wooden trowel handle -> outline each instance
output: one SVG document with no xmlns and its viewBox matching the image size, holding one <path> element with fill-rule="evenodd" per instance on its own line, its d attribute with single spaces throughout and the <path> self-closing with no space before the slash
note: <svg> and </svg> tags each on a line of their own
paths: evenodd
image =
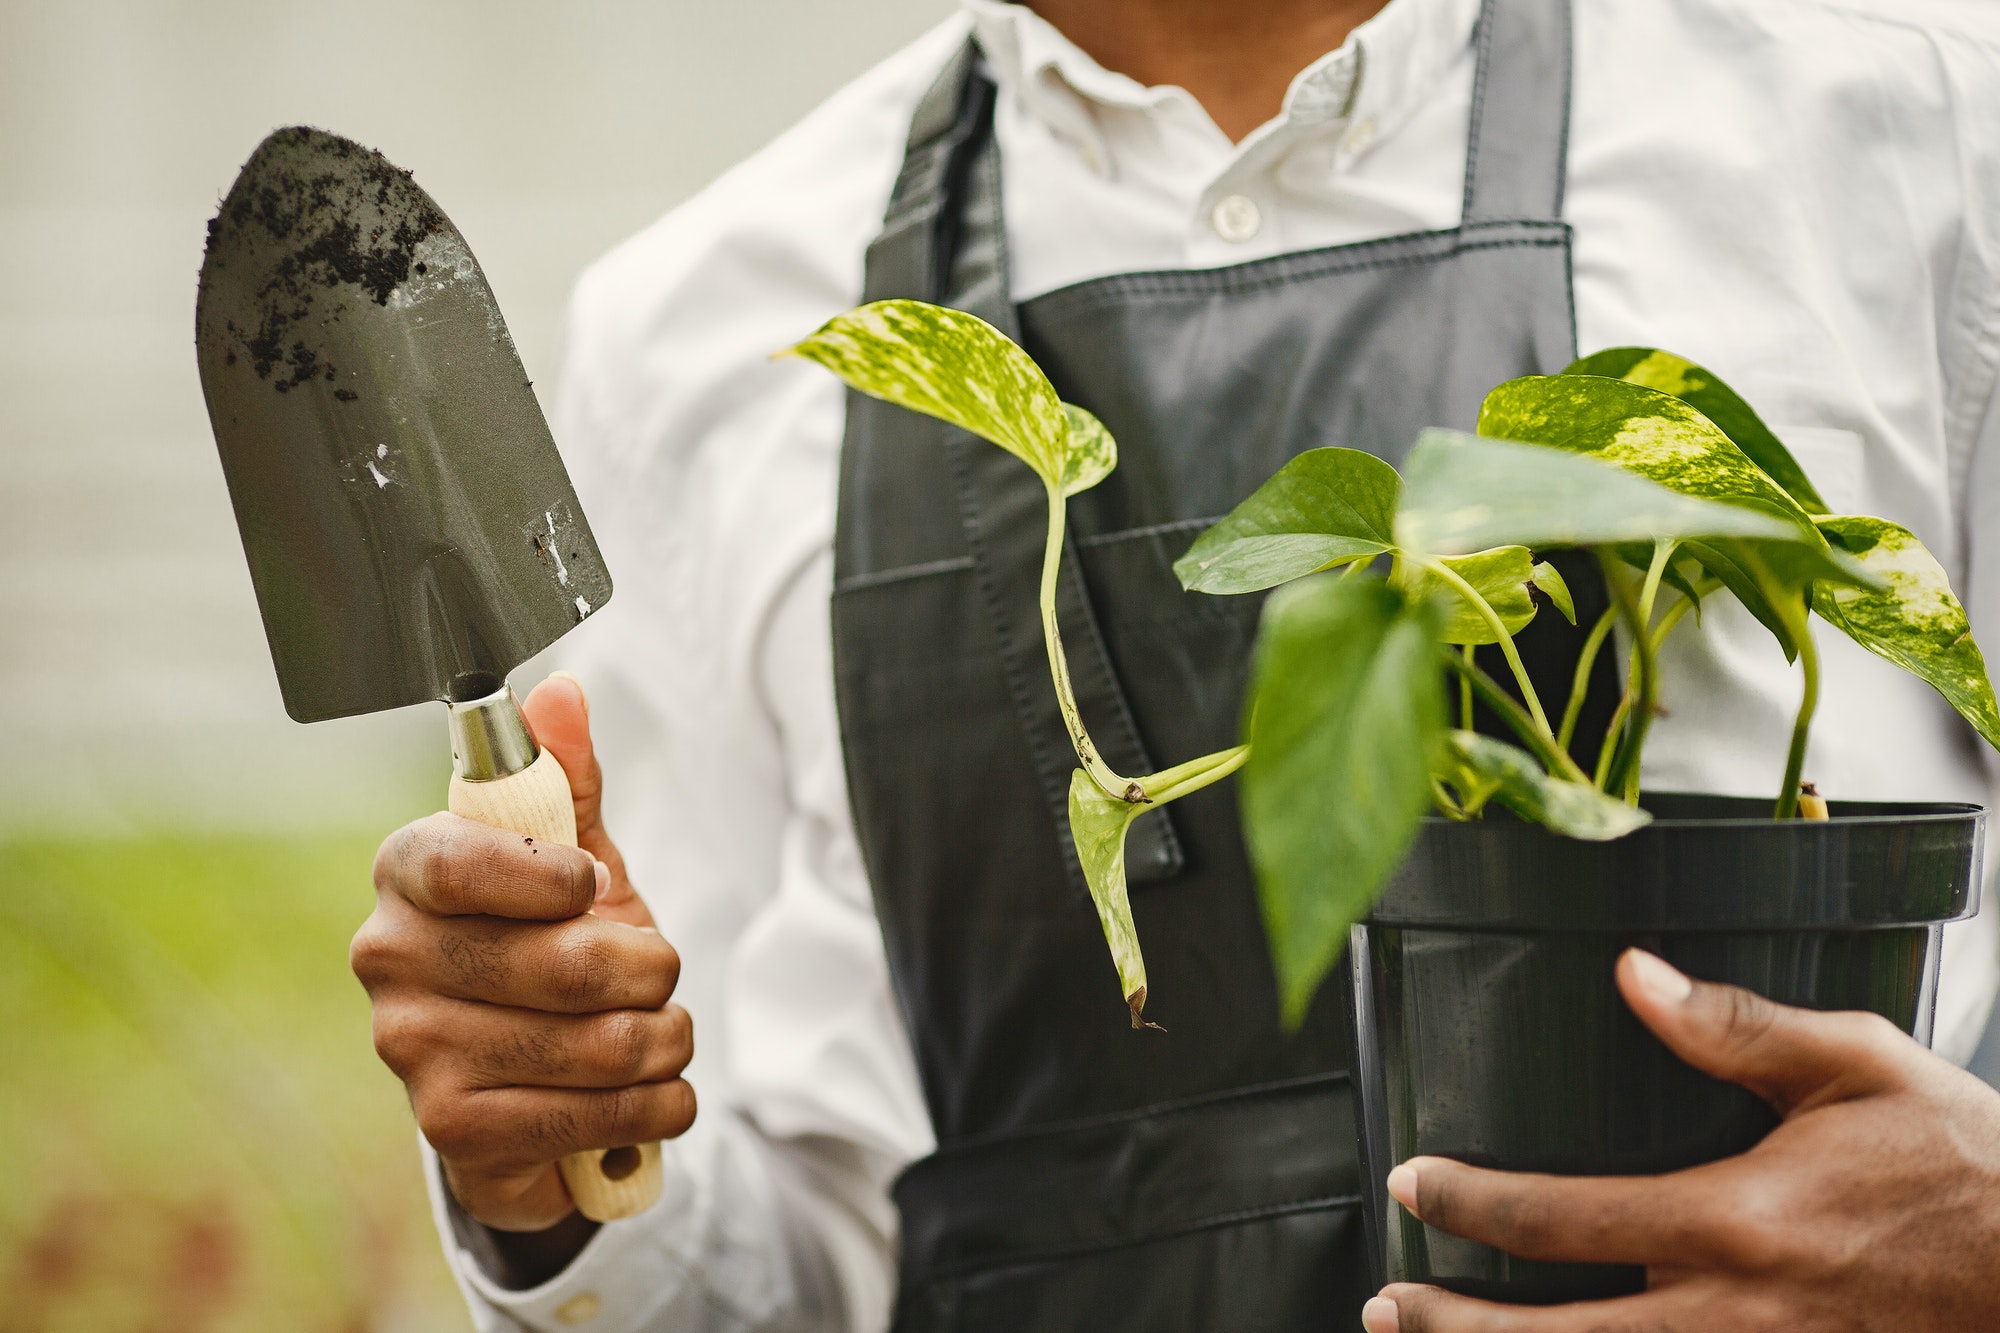
<svg viewBox="0 0 2000 1333">
<path fill-rule="evenodd" d="M 454 771 L 448 791 L 448 808 L 452 813 L 541 841 L 573 847 L 577 844 L 572 796 L 565 771 L 550 752 L 543 750 L 524 769 L 488 780 L 471 781 L 462 776 L 468 765 L 460 711 L 495 702 L 484 698 L 473 705 L 453 705 Z M 662 1191 L 661 1145 L 657 1143 L 589 1150 L 563 1157 L 558 1165 L 572 1199 L 585 1216 L 600 1223 L 633 1216 L 652 1206 Z M 504 689 L 504 707 L 519 711 L 511 693 Z"/>
</svg>

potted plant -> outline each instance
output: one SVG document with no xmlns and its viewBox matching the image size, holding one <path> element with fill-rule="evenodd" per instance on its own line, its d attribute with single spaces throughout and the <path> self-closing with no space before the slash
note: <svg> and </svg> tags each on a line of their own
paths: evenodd
<svg viewBox="0 0 2000 1333">
<path fill-rule="evenodd" d="M 1355 993 L 1365 1175 L 1375 1187 L 1370 1229 L 1387 1275 L 1515 1301 L 1578 1299 L 1642 1286 L 1641 1270 L 1528 1263 L 1424 1227 L 1388 1204 L 1379 1182 L 1393 1163 L 1423 1153 L 1515 1169 L 1604 1173 L 1665 1171 L 1747 1149 L 1775 1122 L 1762 1102 L 1685 1067 L 1628 1014 L 1610 980 L 1617 952 L 1640 942 L 1694 974 L 1818 1008 L 1870 1008 L 1927 1037 L 1942 923 L 1974 908 L 1983 814 L 1972 805 L 1824 802 L 1800 779 L 1820 681 L 1810 615 L 1932 684 L 1988 742 L 2000 747 L 2000 715 L 1980 652 L 1943 570 L 1909 531 L 1880 518 L 1830 514 L 1802 469 L 1744 401 L 1703 368 L 1654 349 L 1619 348 L 1492 390 L 1473 435 L 1428 430 L 1398 472 L 1370 454 L 1331 446 L 1303 452 L 1195 541 L 1174 568 L 1188 590 L 1219 596 L 1273 591 L 1264 609 L 1244 713 L 1244 744 L 1147 775 L 1117 774 L 1099 756 L 1073 700 L 1054 603 L 1068 498 L 1099 484 L 1117 464 L 1114 440 L 1089 412 L 1062 402 L 1026 353 L 975 316 L 918 302 L 888 300 L 841 315 L 794 349 L 862 391 L 947 420 L 1014 453 L 1044 482 L 1049 510 L 1040 604 L 1052 680 L 1079 763 L 1070 786 L 1069 823 L 1135 1026 L 1143 1025 L 1147 976 L 1126 893 L 1123 843 L 1134 819 L 1242 769 L 1241 806 L 1286 1021 L 1295 1024 L 1344 952 Z M 1716 596 L 1740 600 L 1799 666 L 1802 688 L 1783 784 L 1769 802 L 1640 791 L 1641 760 L 1660 697 L 1660 646 Z M 1513 640 L 1539 614 L 1575 615 L 1568 587 L 1541 552 L 1586 550 L 1602 572 L 1611 607 L 1590 629 L 1567 699 L 1541 699 Z M 1601 738 L 1574 735 L 1595 657 L 1623 646 L 1623 696 Z M 1473 731 L 1475 701 L 1504 722 L 1511 741 Z M 1482 668 L 1478 646 L 1497 646 L 1504 676 Z"/>
</svg>

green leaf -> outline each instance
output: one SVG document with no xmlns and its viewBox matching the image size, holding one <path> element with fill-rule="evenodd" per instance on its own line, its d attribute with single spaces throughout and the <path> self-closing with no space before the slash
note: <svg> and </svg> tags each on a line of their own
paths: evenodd
<svg viewBox="0 0 2000 1333">
<path fill-rule="evenodd" d="M 1044 375 L 1026 352 L 989 324 L 964 312 L 909 299 L 878 301 L 839 315 L 789 352 L 817 362 L 863 393 L 948 421 L 1002 447 L 1028 463 L 1047 485 L 1059 490 L 1074 481 L 1081 490 L 1103 475 L 1084 481 L 1100 463 L 1108 434 L 1100 441 L 1086 430 L 1082 446 L 1087 458 L 1071 464 L 1072 420 Z"/>
<path fill-rule="evenodd" d="M 1562 835 L 1590 842 L 1617 839 L 1652 821 L 1650 815 L 1587 784 L 1552 778 L 1529 753 L 1508 743 L 1470 731 L 1454 730 L 1442 733 L 1433 752 L 1433 773 L 1456 789 L 1469 801 L 1496 799 L 1522 817 Z"/>
<path fill-rule="evenodd" d="M 1408 551 L 1459 554 L 1511 543 L 1539 549 L 1707 537 L 1759 537 L 1781 542 L 1810 540 L 1784 519 L 1758 510 L 1685 496 L 1625 469 L 1580 453 L 1433 429 L 1425 431 L 1407 461 L 1404 500 L 1395 524 L 1399 544 Z"/>
<path fill-rule="evenodd" d="M 1321 576 L 1280 589 L 1265 608 L 1252 676 L 1249 730 L 1252 753 L 1241 780 L 1245 833 L 1255 867 L 1287 1025 L 1297 1028 L 1325 975 L 1343 951 L 1350 926 L 1363 916 L 1406 851 L 1430 798 L 1427 752 L 1445 717 L 1435 608 L 1427 601 L 1409 601 L 1380 578 Z"/>
<path fill-rule="evenodd" d="M 1068 422 L 1069 436 L 1059 491 L 1066 498 L 1091 489 L 1105 479 L 1118 466 L 1115 440 L 1099 420 L 1085 409 L 1064 402 L 1062 406 Z"/>
<path fill-rule="evenodd" d="M 1912 532 L 1884 519 L 1859 516 L 1834 516 L 1817 519 L 1821 529 L 1885 581 L 1881 590 L 1823 585 L 1815 589 L 1814 609 L 1863 647 L 1919 676 L 1933 686 L 1992 745 L 2000 749 L 2000 713 L 1981 652 L 1973 639 L 1966 614 L 1951 589 L 1946 572 Z"/>
<path fill-rule="evenodd" d="M 1461 556 L 1441 558 L 1441 562 L 1472 586 L 1498 615 L 1509 635 L 1518 633 L 1532 621 L 1538 609 L 1529 590 L 1535 568 L 1531 553 L 1523 546 L 1505 546 Z M 1398 559 L 1389 580 L 1411 599 L 1436 598 L 1445 610 L 1440 638 L 1444 643 L 1481 645 L 1499 641 L 1489 621 L 1451 584 L 1417 562 Z"/>
<path fill-rule="evenodd" d="M 1083 769 L 1073 770 L 1069 794 L 1069 821 L 1073 838 L 1135 1028 L 1144 1025 L 1140 1016 L 1146 999 L 1147 983 L 1144 961 L 1130 908 L 1125 863 L 1125 840 L 1132 821 L 1151 807 L 1107 796 Z"/>
<path fill-rule="evenodd" d="M 1573 363 L 1562 374 L 1594 375 L 1620 379 L 1676 397 L 1701 413 L 1735 443 L 1762 470 L 1810 515 L 1826 515 L 1828 508 L 1788 449 L 1739 395 L 1709 370 L 1672 354 L 1652 348 L 1624 347 L 1604 350 Z"/>
<path fill-rule="evenodd" d="M 1538 562 L 1532 568 L 1529 581 L 1544 594 L 1571 625 L 1576 625 L 1576 613 L 1573 598 L 1561 573 L 1555 566 L 1547 562 Z"/>
<path fill-rule="evenodd" d="M 1173 568 L 1186 589 L 1218 594 L 1238 594 L 1262 590 L 1304 575 L 1388 552 L 1401 483 L 1394 469 L 1374 456 L 1351 449 L 1317 448 L 1294 457 L 1227 516 L 1203 533 Z"/>
</svg>

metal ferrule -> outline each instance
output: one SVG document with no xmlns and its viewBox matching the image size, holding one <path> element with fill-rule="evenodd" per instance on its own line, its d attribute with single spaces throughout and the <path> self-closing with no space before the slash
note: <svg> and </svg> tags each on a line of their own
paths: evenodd
<svg viewBox="0 0 2000 1333">
<path fill-rule="evenodd" d="M 497 691 L 467 702 L 448 701 L 448 722 L 455 774 L 465 782 L 491 781 L 513 775 L 529 767 L 540 753 L 511 688 L 503 682 Z"/>
</svg>

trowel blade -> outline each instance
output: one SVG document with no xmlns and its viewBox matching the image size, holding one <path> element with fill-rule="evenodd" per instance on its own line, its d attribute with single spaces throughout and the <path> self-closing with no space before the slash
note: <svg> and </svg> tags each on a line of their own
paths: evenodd
<svg viewBox="0 0 2000 1333">
<path fill-rule="evenodd" d="M 302 722 L 490 692 L 510 670 L 604 605 L 612 584 L 487 281 L 460 233 L 422 188 L 378 153 L 332 134 L 298 126 L 271 134 L 248 161 L 211 224 L 199 291 L 195 339 L 203 388 L 287 711 Z"/>
</svg>

